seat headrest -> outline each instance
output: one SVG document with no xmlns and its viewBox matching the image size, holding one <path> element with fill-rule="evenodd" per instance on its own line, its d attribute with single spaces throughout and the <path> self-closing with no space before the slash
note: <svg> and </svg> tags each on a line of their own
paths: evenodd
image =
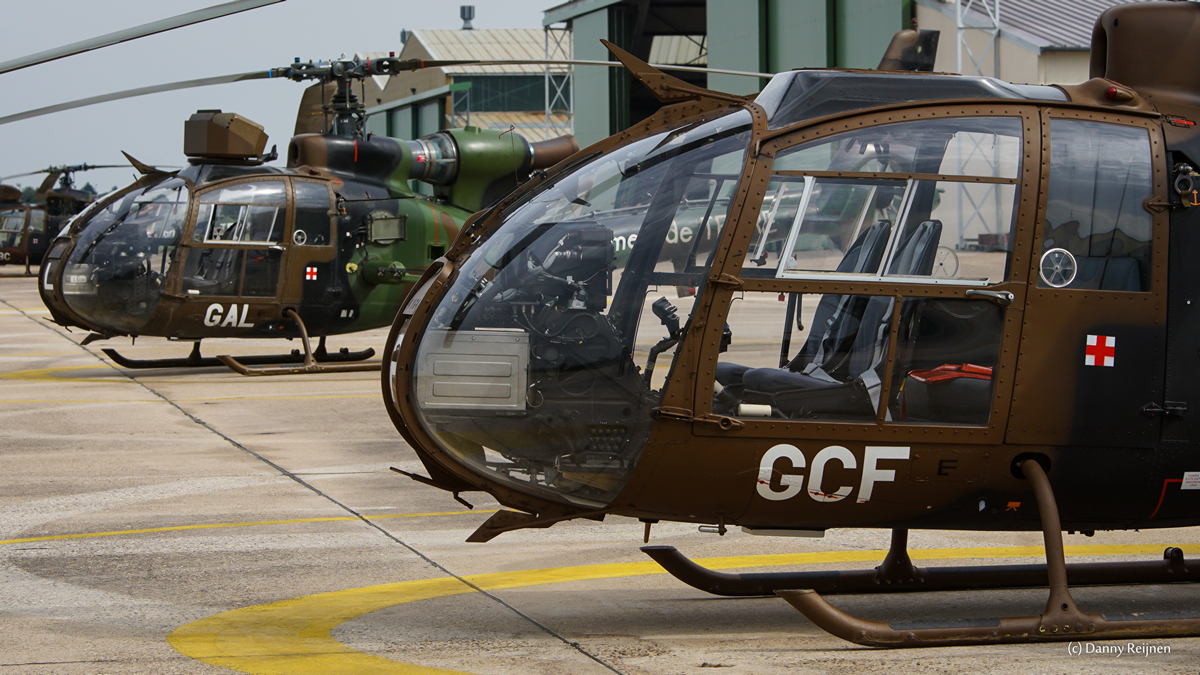
<svg viewBox="0 0 1200 675">
<path fill-rule="evenodd" d="M 904 234 L 899 242 L 888 271 L 888 274 L 910 276 L 929 276 L 932 272 L 933 264 L 942 229 L 941 220 L 926 220 Z"/>
<path fill-rule="evenodd" d="M 836 269 L 837 272 L 850 273 L 873 272 L 878 269 L 891 229 L 891 222 L 887 220 L 879 220 L 862 230 L 851 245 Z"/>
</svg>

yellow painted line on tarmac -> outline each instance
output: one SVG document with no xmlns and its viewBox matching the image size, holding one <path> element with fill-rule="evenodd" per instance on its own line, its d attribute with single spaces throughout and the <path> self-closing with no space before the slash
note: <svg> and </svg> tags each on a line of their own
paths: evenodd
<svg viewBox="0 0 1200 675">
<path fill-rule="evenodd" d="M 326 522 L 349 521 L 360 521 L 356 516 L 313 518 L 232 523 L 202 524 L 88 533 L 79 533 L 0 540 L 0 545 L 73 539 L 78 539 L 189 530 L 227 528 Z M 438 512 L 428 513 L 376 515 L 366 517 L 367 520 L 453 516 L 471 514 L 483 514 L 494 513 L 496 510 L 476 510 L 472 511 Z"/>
<path fill-rule="evenodd" d="M 102 363 L 97 365 L 73 366 L 61 366 L 50 368 L 22 370 L 9 372 L 0 374 L 0 379 L 27 381 L 52 382 L 129 382 L 128 378 L 118 377 L 84 378 L 58 377 L 54 374 L 61 372 L 83 370 L 107 370 L 111 372 L 111 368 Z"/>
<path fill-rule="evenodd" d="M 248 396 L 178 399 L 171 399 L 177 402 L 218 402 L 264 400 L 310 400 L 333 399 L 372 398 L 380 398 L 382 393 L 376 392 L 369 394 L 340 394 L 318 395 L 272 396 Z"/>
<path fill-rule="evenodd" d="M 252 396 L 200 398 L 170 399 L 175 402 L 225 402 L 267 400 L 306 400 L 373 398 L 380 398 L 381 394 L 377 393 L 366 394 L 324 395 L 298 396 Z M 116 399 L 108 400 L 86 399 L 0 399 L 0 405 L 8 403 L 148 403 L 161 402 L 161 399 Z M 98 380 L 90 379 L 84 381 L 93 382 Z M 56 381 L 70 381 L 62 379 L 56 379 Z"/>
<path fill-rule="evenodd" d="M 360 652 L 335 640 L 330 634 L 337 626 L 364 614 L 402 604 L 474 592 L 473 588 L 455 578 L 438 578 L 379 585 L 307 596 L 225 612 L 181 626 L 168 636 L 168 642 L 180 653 L 209 664 L 242 672 L 266 675 L 313 675 L 336 672 L 340 675 L 458 675 L 462 672 L 404 663 Z M 491 591 L 547 584 L 667 573 L 656 563 L 650 561 L 529 570 L 475 575 L 463 578 L 481 589 Z M 887 551 L 873 550 L 744 556 L 697 559 L 696 563 L 711 569 L 749 568 L 788 565 L 882 561 Z M 1045 551 L 1039 546 L 909 550 L 911 559 L 945 559 L 1042 557 Z M 1064 547 L 1067 556 L 1099 556 L 1162 553 L 1163 545 L 1083 545 Z M 1200 553 L 1200 544 L 1187 544 L 1188 553 Z"/>
<path fill-rule="evenodd" d="M 148 403 L 161 402 L 161 399 L 110 399 L 102 400 L 94 399 L 0 399 L 0 405 L 14 403 L 86 403 L 99 404 L 122 403 Z"/>
<path fill-rule="evenodd" d="M 49 368 L 21 370 L 4 373 L 0 373 L 0 380 L 7 380 L 41 382 L 84 382 L 88 383 L 109 382 L 132 383 L 128 378 L 122 376 L 89 378 L 61 377 L 57 373 L 79 370 L 111 370 L 111 366 L 104 364 L 78 366 L 60 366 Z M 290 400 L 340 398 L 379 398 L 379 393 L 369 394 L 344 394 L 297 396 L 247 396 L 183 399 L 173 399 L 179 402 L 228 401 L 249 400 Z M 56 400 L 31 400 L 27 402 L 60 402 Z M 178 383 L 195 383 L 187 380 L 182 380 Z M 346 383 L 354 380 L 339 380 Z M 365 381 L 378 378 L 364 378 Z M 261 378 L 259 382 L 268 382 Z M 61 402 L 77 402 L 72 400 Z"/>
</svg>

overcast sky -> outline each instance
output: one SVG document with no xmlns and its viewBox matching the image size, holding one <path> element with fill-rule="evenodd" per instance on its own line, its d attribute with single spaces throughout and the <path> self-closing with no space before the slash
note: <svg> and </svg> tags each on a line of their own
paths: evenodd
<svg viewBox="0 0 1200 675">
<path fill-rule="evenodd" d="M 400 51 L 400 29 L 459 29 L 459 5 L 476 5 L 475 28 L 540 28 L 544 10 L 564 0 L 356 0 L 350 3 L 321 0 L 288 1 L 0 75 L 0 116 L 92 96 L 150 85 L 285 66 L 294 59 L 328 59 L 361 51 Z M 260 80 L 151 95 L 0 125 L 0 176 L 9 176 L 63 164 L 125 164 L 121 150 L 148 164 L 181 165 L 184 121 L 199 108 L 236 112 L 264 126 L 283 157 L 295 123 L 296 109 L 305 84 L 284 80 Z M 87 0 L 23 1 L 7 0 L 4 4 L 4 40 L 0 42 L 0 62 L 218 4 L 224 0 Z M 76 176 L 79 187 L 89 181 L 102 192 L 132 182 L 136 173 L 130 168 L 89 171 Z M 18 186 L 39 185 L 40 176 L 4 181 Z"/>
</svg>

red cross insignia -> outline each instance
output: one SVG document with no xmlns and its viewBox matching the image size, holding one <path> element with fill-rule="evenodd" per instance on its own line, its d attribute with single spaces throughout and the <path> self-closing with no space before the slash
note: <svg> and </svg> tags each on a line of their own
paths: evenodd
<svg viewBox="0 0 1200 675">
<path fill-rule="evenodd" d="M 1086 366 L 1096 366 L 1115 367 L 1115 336 L 1107 336 L 1087 335 L 1084 362 Z"/>
<path fill-rule="evenodd" d="M 306 267 L 305 278 L 307 280 L 316 280 L 318 271 L 316 267 Z"/>
</svg>

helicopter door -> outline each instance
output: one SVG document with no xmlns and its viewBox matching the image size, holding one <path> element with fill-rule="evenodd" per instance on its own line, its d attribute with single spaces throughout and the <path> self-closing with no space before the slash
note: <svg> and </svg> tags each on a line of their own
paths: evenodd
<svg viewBox="0 0 1200 675">
<path fill-rule="evenodd" d="M 328 321 L 330 317 L 317 315 L 339 298 L 341 288 L 339 273 L 344 275 L 344 271 L 338 270 L 336 264 L 333 194 L 327 181 L 293 179 L 295 212 L 293 229 L 287 233 L 290 251 L 283 286 L 283 301 L 285 305 L 297 308 L 306 323 Z"/>
<path fill-rule="evenodd" d="M 1159 131 L 1147 120 L 1069 111 L 1043 112 L 1043 128 L 1049 130 L 1050 152 L 1043 169 L 1044 186 L 1039 212 L 1030 283 L 1007 440 L 1012 443 L 1134 447 L 1154 447 L 1158 441 L 1162 410 L 1166 312 L 1166 214 L 1156 215 L 1143 206 L 1148 197 L 1166 197 L 1164 162 L 1151 159 L 1164 155 Z"/>
<path fill-rule="evenodd" d="M 969 452 L 970 445 L 1002 442 L 1016 356 L 1023 290 L 1015 261 L 1028 258 L 1014 234 L 1032 225 L 1033 210 L 1021 211 L 1022 195 L 1036 194 L 1037 151 L 1028 152 L 1026 140 L 1038 137 L 1038 111 L 1024 106 L 911 110 L 891 118 L 863 117 L 811 127 L 763 144 L 761 155 L 775 160 L 751 179 L 763 196 L 753 224 L 743 221 L 734 241 L 749 241 L 745 256 L 731 255 L 709 279 L 728 279 L 716 293 L 705 337 L 698 349 L 694 415 L 716 414 L 693 426 L 692 434 L 721 438 L 760 466 L 760 477 L 739 517 L 767 523 L 778 502 L 805 493 L 816 502 L 871 501 L 870 483 L 856 483 L 848 477 L 879 460 L 907 459 L 910 444 L 952 438 L 963 446 L 955 473 L 925 472 L 929 459 L 913 465 L 917 475 L 967 483 L 982 481 L 985 451 Z M 807 488 L 797 476 L 772 470 L 774 460 L 789 456 L 798 470 L 808 455 Z M 679 457 L 660 460 L 664 466 L 686 461 L 687 448 Z"/>
<path fill-rule="evenodd" d="M 185 295 L 211 299 L 222 306 L 220 312 L 208 311 L 204 323 L 210 328 L 221 326 L 236 329 L 252 327 L 258 321 L 275 319 L 278 315 L 264 305 L 278 303 L 285 253 L 283 243 L 287 228 L 287 182 L 280 179 L 263 180 L 259 179 L 226 184 L 198 195 L 199 206 L 181 280 L 181 290 Z"/>
<path fill-rule="evenodd" d="M 1021 171 L 1023 138 L 1037 131 L 1036 113 L 1014 108 L 979 117 L 976 113 L 871 126 L 829 137 L 823 128 L 782 139 L 767 185 L 752 244 L 739 273 L 744 289 L 732 296 L 727 320 L 732 340 L 713 372 L 713 412 L 745 420 L 785 420 L 880 425 L 979 427 L 955 433 L 998 441 L 1002 433 L 993 414 L 1006 401 L 1015 335 L 1004 329 L 1015 300 L 1012 265 L 1020 192 L 1032 190 L 1032 173 Z"/>
</svg>

